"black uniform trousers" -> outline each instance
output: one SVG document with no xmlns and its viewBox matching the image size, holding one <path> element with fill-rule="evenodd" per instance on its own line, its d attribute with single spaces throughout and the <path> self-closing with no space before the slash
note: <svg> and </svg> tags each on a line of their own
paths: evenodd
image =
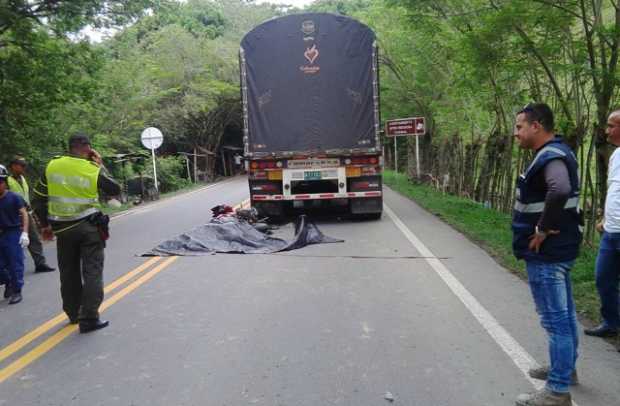
<svg viewBox="0 0 620 406">
<path fill-rule="evenodd" d="M 61 293 L 63 304 L 63 309 L 70 319 L 90 320 L 99 318 L 99 308 L 104 298 L 103 285 L 104 253 L 105 243 L 102 238 L 97 227 L 86 220 L 62 232 L 62 223 L 56 224 L 54 228 L 57 236 L 57 250 L 61 287 Z"/>
</svg>

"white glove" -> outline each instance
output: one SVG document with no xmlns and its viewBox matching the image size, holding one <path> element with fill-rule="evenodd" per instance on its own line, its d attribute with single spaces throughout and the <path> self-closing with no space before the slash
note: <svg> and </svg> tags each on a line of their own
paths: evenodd
<svg viewBox="0 0 620 406">
<path fill-rule="evenodd" d="M 30 245 L 30 241 L 28 235 L 28 233 L 24 232 L 22 232 L 20 238 L 19 243 L 21 247 L 25 249 L 26 248 Z"/>
</svg>

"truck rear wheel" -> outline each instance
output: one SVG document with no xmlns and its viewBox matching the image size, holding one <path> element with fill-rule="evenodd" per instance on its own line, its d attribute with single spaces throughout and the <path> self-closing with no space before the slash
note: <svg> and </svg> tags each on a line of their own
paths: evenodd
<svg viewBox="0 0 620 406">
<path fill-rule="evenodd" d="M 270 220 L 277 221 L 281 220 L 284 216 L 285 212 L 285 202 L 253 202 L 252 205 L 257 210 L 259 219 L 266 218 Z"/>
</svg>

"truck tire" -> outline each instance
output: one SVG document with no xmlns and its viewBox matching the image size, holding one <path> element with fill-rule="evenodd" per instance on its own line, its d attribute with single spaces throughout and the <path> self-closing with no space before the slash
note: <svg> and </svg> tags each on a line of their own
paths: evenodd
<svg viewBox="0 0 620 406">
<path fill-rule="evenodd" d="M 256 202 L 252 205 L 257 209 L 259 219 L 268 218 L 270 222 L 277 222 L 284 218 L 285 213 L 284 206 L 284 202 Z"/>
</svg>

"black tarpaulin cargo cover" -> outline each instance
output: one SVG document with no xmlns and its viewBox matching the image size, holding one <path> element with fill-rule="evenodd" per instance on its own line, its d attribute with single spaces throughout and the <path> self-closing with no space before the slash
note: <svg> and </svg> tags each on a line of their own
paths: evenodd
<svg viewBox="0 0 620 406">
<path fill-rule="evenodd" d="M 240 60 L 246 123 L 246 151 L 249 157 L 315 152 L 328 153 L 375 152 L 378 147 L 378 107 L 375 35 L 368 27 L 350 18 L 326 13 L 312 13 L 286 16 L 265 22 L 248 33 L 241 42 Z"/>
<path fill-rule="evenodd" d="M 257 230 L 250 224 L 235 217 L 212 219 L 209 223 L 199 226 L 188 232 L 164 242 L 141 256 L 196 256 L 223 253 L 267 254 L 298 249 L 313 244 L 332 243 L 343 242 L 344 240 L 332 238 L 324 235 L 315 224 L 308 220 L 306 216 L 302 215 L 296 220 L 294 235 L 291 240 L 286 240 L 269 236 Z"/>
</svg>

